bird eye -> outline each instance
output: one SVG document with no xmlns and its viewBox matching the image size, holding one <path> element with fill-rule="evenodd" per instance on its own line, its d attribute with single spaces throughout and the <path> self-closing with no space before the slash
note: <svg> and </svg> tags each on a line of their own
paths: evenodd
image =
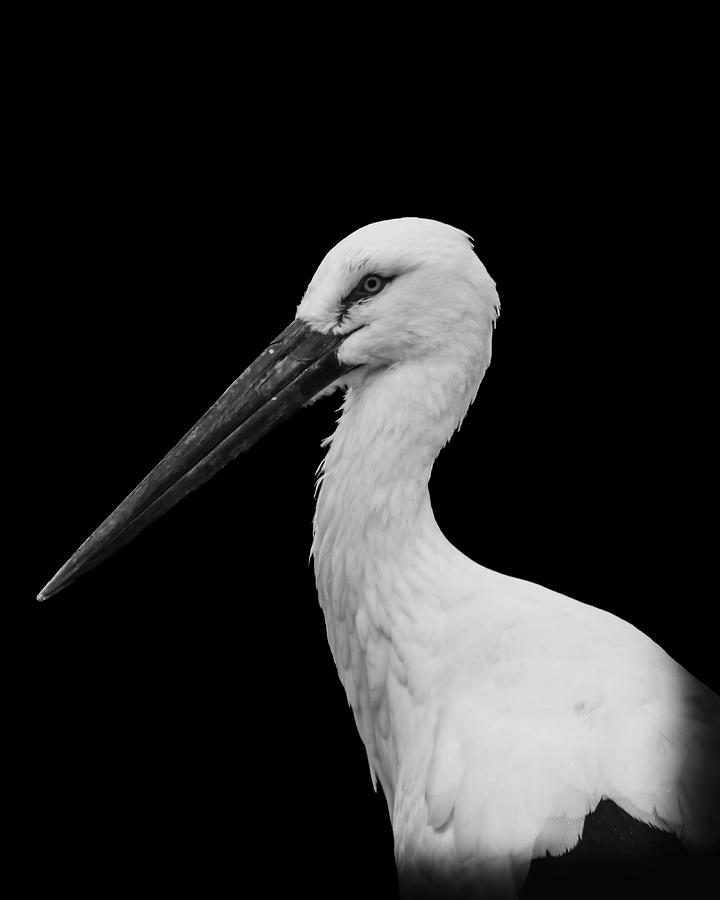
<svg viewBox="0 0 720 900">
<path fill-rule="evenodd" d="M 364 293 L 373 294 L 378 292 L 384 285 L 386 280 L 377 275 L 369 275 L 364 278 L 360 286 L 360 290 Z"/>
<path fill-rule="evenodd" d="M 339 314 L 340 320 L 350 308 L 356 304 L 361 304 L 369 297 L 376 295 L 381 292 L 388 283 L 393 280 L 393 276 L 385 276 L 377 274 L 369 274 L 363 278 L 351 292 L 341 300 L 339 308 Z"/>
</svg>

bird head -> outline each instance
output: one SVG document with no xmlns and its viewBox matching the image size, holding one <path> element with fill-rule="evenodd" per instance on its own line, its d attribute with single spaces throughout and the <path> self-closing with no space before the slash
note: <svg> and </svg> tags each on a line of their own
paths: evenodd
<svg viewBox="0 0 720 900">
<path fill-rule="evenodd" d="M 473 251 L 469 237 L 456 228 L 428 219 L 404 218 L 375 223 L 355 231 L 332 249 L 321 262 L 298 308 L 296 318 L 239 377 L 195 425 L 73 555 L 41 592 L 39 599 L 50 596 L 105 559 L 288 416 L 319 395 L 340 384 L 359 383 L 371 373 L 405 364 L 454 375 L 466 410 L 489 359 L 491 328 L 499 306 L 493 282 Z"/>
<path fill-rule="evenodd" d="M 499 304 L 493 281 L 474 252 L 469 235 L 449 225 L 423 218 L 400 218 L 371 224 L 354 232 L 336 245 L 321 262 L 298 308 L 297 318 L 314 330 L 343 337 L 337 352 L 339 361 L 348 366 L 380 367 L 461 353 L 464 349 L 478 353 L 497 314 Z"/>
</svg>

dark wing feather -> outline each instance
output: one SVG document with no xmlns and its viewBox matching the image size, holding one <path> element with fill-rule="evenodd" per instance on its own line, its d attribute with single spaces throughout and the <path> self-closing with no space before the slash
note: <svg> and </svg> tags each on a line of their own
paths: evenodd
<svg viewBox="0 0 720 900">
<path fill-rule="evenodd" d="M 676 836 L 636 820 L 612 801 L 604 798 L 585 820 L 582 838 L 574 849 L 561 856 L 532 860 L 527 880 L 520 894 L 521 900 L 580 898 L 596 898 L 604 900 L 645 900 L 693 898 L 703 896 L 709 887 L 709 875 L 717 876 L 717 860 L 708 855 L 690 852 Z"/>
</svg>

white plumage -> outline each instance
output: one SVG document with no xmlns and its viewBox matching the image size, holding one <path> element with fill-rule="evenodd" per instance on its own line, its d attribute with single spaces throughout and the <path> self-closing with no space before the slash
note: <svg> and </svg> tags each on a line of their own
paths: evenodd
<svg viewBox="0 0 720 900">
<path fill-rule="evenodd" d="M 561 854 L 577 844 L 585 817 L 605 797 L 639 820 L 675 834 L 689 844 L 707 845 L 718 839 L 719 700 L 636 628 L 611 614 L 527 582 L 493 572 L 466 558 L 444 538 L 434 520 L 427 486 L 433 461 L 466 414 L 490 360 L 492 329 L 500 305 L 493 283 L 462 231 L 429 220 L 402 219 L 368 225 L 343 240 L 324 258 L 299 307 L 297 316 L 319 331 L 348 332 L 338 359 L 358 367 L 333 386 L 347 388 L 341 417 L 321 470 L 313 549 L 317 585 L 332 652 L 370 762 L 389 804 L 401 882 L 446 873 L 451 881 L 514 896 L 532 857 Z M 341 302 L 368 273 L 391 278 L 379 294 L 343 309 Z"/>
</svg>

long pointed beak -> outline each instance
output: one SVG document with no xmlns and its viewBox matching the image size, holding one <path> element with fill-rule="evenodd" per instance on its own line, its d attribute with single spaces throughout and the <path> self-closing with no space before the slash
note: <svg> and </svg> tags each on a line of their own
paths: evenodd
<svg viewBox="0 0 720 900">
<path fill-rule="evenodd" d="M 351 367 L 342 365 L 337 358 L 337 347 L 347 335 L 320 334 L 300 320 L 294 320 L 239 377 L 193 427 L 82 545 L 40 592 L 37 600 L 43 600 L 59 591 L 122 547 L 189 493 L 201 485 L 239 454 L 248 449 L 259 439 Z"/>
</svg>

